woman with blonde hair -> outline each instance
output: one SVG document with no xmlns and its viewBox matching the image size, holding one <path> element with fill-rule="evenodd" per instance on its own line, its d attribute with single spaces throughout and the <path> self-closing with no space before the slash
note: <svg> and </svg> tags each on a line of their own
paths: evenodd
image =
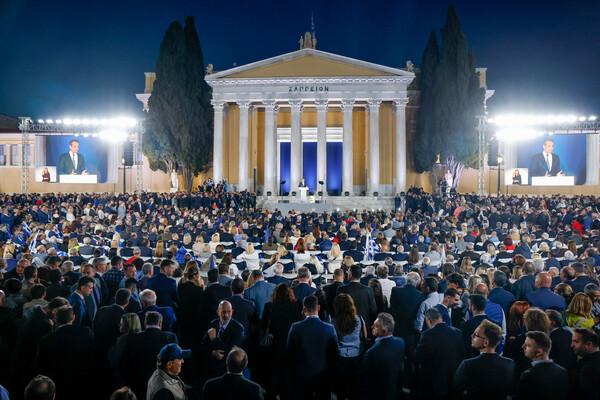
<svg viewBox="0 0 600 400">
<path fill-rule="evenodd" d="M 164 243 L 162 240 L 158 240 L 154 251 L 154 257 L 157 258 L 163 258 L 164 256 L 165 251 L 164 247 Z"/>
<path fill-rule="evenodd" d="M 574 293 L 572 288 L 569 284 L 565 282 L 560 282 L 554 289 L 554 293 L 559 295 L 565 299 L 566 304 L 570 304 L 573 298 Z"/>
<path fill-rule="evenodd" d="M 471 263 L 471 258 L 466 256 L 464 256 L 462 262 L 460 266 L 460 273 L 463 274 L 467 274 L 472 275 L 473 273 L 473 267 Z"/>
<path fill-rule="evenodd" d="M 176 244 L 175 243 L 171 243 L 171 245 L 169 247 L 168 251 L 172 253 L 174 256 L 177 253 L 178 249 Z"/>
<path fill-rule="evenodd" d="M 119 241 L 114 239 L 111 242 L 111 248 L 117 249 L 118 250 L 120 248 Z"/>
<path fill-rule="evenodd" d="M 313 237 L 312 233 L 309 233 L 305 235 L 304 238 L 305 245 L 308 246 L 311 244 L 315 244 L 316 241 L 314 235 Z"/>
<path fill-rule="evenodd" d="M 283 241 L 283 247 L 284 245 L 287 250 L 293 250 L 294 246 L 294 245 L 292 242 L 292 240 L 289 235 L 285 235 L 285 237 Z"/>
<path fill-rule="evenodd" d="M 477 275 L 472 275 L 468 277 L 467 285 L 467 289 L 471 295 L 476 293 L 475 289 L 478 284 L 483 283 L 483 279 L 481 276 Z"/>
<path fill-rule="evenodd" d="M 490 243 L 487 246 L 487 252 L 490 256 L 490 261 L 493 262 L 495 261 L 496 252 L 496 248 L 494 244 Z"/>
<path fill-rule="evenodd" d="M 79 245 L 78 240 L 77 238 L 70 238 L 68 244 L 68 248 L 69 252 L 72 248 L 74 248 L 78 249 Z"/>
<path fill-rule="evenodd" d="M 520 279 L 520 278 L 523 274 L 523 267 L 521 266 L 514 266 L 512 272 L 512 280 L 516 282 L 516 281 Z"/>
<path fill-rule="evenodd" d="M 594 321 L 591 314 L 593 304 L 589 297 L 583 293 L 577 293 L 567 308 L 566 313 L 566 325 L 572 328 L 587 328 L 591 329 L 594 325 Z"/>
<path fill-rule="evenodd" d="M 210 248 L 211 253 L 215 253 L 216 249 L 215 251 L 217 245 L 220 244 L 220 235 L 217 233 L 216 233 L 212 235 L 211 240 L 209 244 Z"/>
<path fill-rule="evenodd" d="M 191 233 L 187 233 L 185 234 L 184 234 L 182 243 L 184 247 L 189 248 L 192 243 L 192 238 L 190 234 Z"/>
<path fill-rule="evenodd" d="M 301 231 L 298 229 L 297 228 L 294 232 L 293 238 L 292 236 L 290 239 L 290 241 L 293 246 L 294 247 L 295 247 L 298 241 L 301 237 Z"/>
<path fill-rule="evenodd" d="M 199 256 L 199 254 L 203 252 L 205 243 L 203 238 L 202 235 L 198 235 L 193 245 L 192 246 L 192 252 L 193 252 L 195 256 Z"/>
<path fill-rule="evenodd" d="M 260 268 L 258 252 L 255 251 L 252 243 L 247 243 L 246 250 L 235 259 L 239 261 L 244 261 L 246 264 L 246 269 L 251 270 L 259 269 Z"/>
<path fill-rule="evenodd" d="M 329 273 L 333 273 L 336 269 L 341 267 L 341 264 L 343 260 L 343 257 L 338 243 L 333 243 L 329 254 L 328 255 L 328 271 Z"/>
</svg>

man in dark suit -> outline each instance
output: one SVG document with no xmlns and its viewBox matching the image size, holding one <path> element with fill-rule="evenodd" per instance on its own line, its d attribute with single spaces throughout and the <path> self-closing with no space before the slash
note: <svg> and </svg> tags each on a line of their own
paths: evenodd
<svg viewBox="0 0 600 400">
<path fill-rule="evenodd" d="M 389 313 L 380 313 L 372 326 L 372 334 L 376 338 L 376 342 L 364 355 L 361 363 L 359 367 L 359 394 L 358 398 L 364 399 L 368 398 L 388 400 L 394 400 L 402 397 L 402 386 L 403 378 L 402 373 L 403 367 L 400 361 L 404 356 L 405 348 L 403 339 L 392 336 L 394 329 L 394 319 Z"/>
<path fill-rule="evenodd" d="M 371 325 L 375 318 L 377 310 L 373 291 L 371 287 L 365 286 L 360 283 L 360 279 L 362 272 L 362 268 L 357 265 L 350 266 L 349 277 L 350 281 L 347 285 L 341 286 L 337 289 L 337 294 L 345 293 L 351 296 L 357 309 L 357 314 L 362 317 L 365 322 L 368 326 Z"/>
<path fill-rule="evenodd" d="M 94 333 L 96 338 L 98 349 L 98 353 L 106 355 L 109 349 L 116 341 L 120 335 L 120 331 L 119 327 L 122 316 L 125 314 L 125 308 L 129 302 L 131 295 L 128 289 L 119 289 L 116 294 L 115 299 L 115 304 L 108 306 L 101 307 L 96 314 L 94 322 Z"/>
<path fill-rule="evenodd" d="M 569 379 L 567 371 L 562 367 L 554 363 L 549 357 L 549 355 L 552 344 L 550 337 L 546 333 L 539 331 L 531 331 L 526 333 L 527 337 L 523 346 L 525 356 L 532 361 L 532 367 L 521 374 L 518 384 L 516 398 L 519 399 L 566 399 L 568 394 L 569 384 Z"/>
<path fill-rule="evenodd" d="M 87 297 L 91 295 L 94 289 L 94 279 L 83 275 L 77 282 L 76 289 L 67 299 L 70 304 L 73 308 L 73 311 L 75 315 L 75 320 L 73 323 L 74 326 L 83 326 L 92 327 L 94 315 L 93 310 L 89 310 L 84 300 Z"/>
<path fill-rule="evenodd" d="M 571 346 L 572 340 L 572 334 L 570 330 L 563 326 L 563 319 L 561 313 L 555 310 L 545 310 L 551 322 L 551 329 L 549 333 L 550 338 L 552 341 L 552 347 L 550 353 L 550 358 L 556 363 L 568 371 L 573 371 L 577 362 L 577 358 Z"/>
<path fill-rule="evenodd" d="M 554 309 L 558 311 L 562 311 L 566 309 L 566 304 L 565 299 L 561 296 L 552 292 L 550 288 L 552 284 L 552 279 L 548 273 L 542 272 L 536 275 L 535 280 L 536 290 L 526 294 L 526 301 L 530 303 L 532 307 L 537 307 L 545 311 L 547 309 Z"/>
<path fill-rule="evenodd" d="M 56 384 L 62 397 L 66 399 L 73 399 L 78 398 L 89 389 L 89 378 L 92 374 L 92 364 L 94 348 L 94 335 L 88 326 L 77 326 L 73 325 L 75 318 L 73 309 L 69 304 L 56 309 L 55 318 L 57 327 L 55 331 L 41 338 L 38 343 L 38 347 L 36 369 L 39 374 L 49 376 Z"/>
<path fill-rule="evenodd" d="M 227 373 L 220 377 L 209 380 L 204 385 L 202 398 L 205 400 L 236 400 L 240 399 L 259 400 L 263 398 L 261 386 L 250 381 L 244 377 L 243 373 L 248 363 L 248 357 L 243 349 L 236 347 L 229 352 L 226 361 Z"/>
<path fill-rule="evenodd" d="M 354 261 L 358 263 L 364 260 L 364 253 L 360 251 L 357 250 L 357 245 L 356 241 L 352 241 L 350 244 L 350 250 L 344 252 L 343 255 L 344 257 L 348 256 L 352 257 Z"/>
<path fill-rule="evenodd" d="M 219 275 L 217 269 L 212 269 L 207 272 L 208 286 L 205 291 L 205 304 L 201 305 L 203 318 L 206 322 L 206 326 L 213 318 L 220 302 L 230 296 L 231 294 L 230 288 L 224 286 L 218 283 Z"/>
<path fill-rule="evenodd" d="M 85 167 L 85 160 L 83 155 L 78 153 L 79 149 L 79 140 L 74 139 L 69 142 L 69 152 L 62 154 L 59 158 L 57 169 L 57 175 L 88 175 L 87 171 Z"/>
<path fill-rule="evenodd" d="M 419 275 L 415 272 L 411 272 L 407 275 L 405 287 L 393 287 L 390 301 L 391 313 L 396 321 L 395 326 L 394 336 L 399 336 L 404 339 L 407 347 L 407 352 L 410 353 L 416 344 L 416 333 L 414 329 L 414 322 L 421 303 L 425 300 L 426 296 L 415 288 L 421 280 Z"/>
<path fill-rule="evenodd" d="M 461 331 L 443 322 L 441 313 L 434 307 L 425 311 L 425 321 L 429 329 L 424 331 L 415 351 L 415 360 L 420 366 L 420 393 L 423 399 L 432 399 L 449 398 L 453 393 L 452 389 L 454 373 L 464 358 L 465 352 Z"/>
<path fill-rule="evenodd" d="M 505 316 L 508 316 L 512 305 L 516 300 L 515 296 L 504 288 L 507 282 L 507 275 L 502 271 L 498 270 L 494 272 L 493 281 L 493 288 L 488 295 L 488 299 L 492 302 L 497 304 L 501 306 L 504 312 Z"/>
<path fill-rule="evenodd" d="M 154 291 L 157 296 L 157 305 L 161 307 L 171 307 L 175 309 L 177 306 L 178 297 L 177 292 L 177 285 L 175 280 L 171 278 L 175 268 L 175 264 L 170 259 L 164 259 L 160 265 L 160 273 L 148 280 L 148 288 Z"/>
<path fill-rule="evenodd" d="M 596 282 L 585 274 L 585 269 L 583 264 L 579 262 L 573 262 L 570 266 L 574 271 L 575 275 L 575 279 L 566 282 L 572 287 L 574 293 L 583 293 L 586 285 L 590 283 L 594 283 Z"/>
<path fill-rule="evenodd" d="M 290 281 L 282 276 L 284 269 L 283 265 L 279 263 L 278 263 L 274 265 L 273 271 L 275 275 L 270 277 L 266 279 L 267 282 L 272 284 L 276 286 L 282 283 L 288 286 L 290 286 Z"/>
<path fill-rule="evenodd" d="M 287 363 L 286 376 L 287 388 L 289 392 L 289 398 L 296 399 L 308 399 L 312 398 L 323 399 L 330 397 L 332 380 L 329 372 L 335 370 L 335 364 L 338 353 L 338 341 L 334 327 L 321 321 L 318 316 L 320 307 L 317 298 L 311 295 L 304 299 L 303 308 L 306 317 L 304 321 L 295 323 L 291 326 L 288 336 L 286 348 L 286 357 Z"/>
<path fill-rule="evenodd" d="M 531 177 L 538 176 L 563 176 L 560 164 L 560 160 L 558 154 L 553 154 L 554 142 L 552 139 L 546 139 L 543 144 L 543 151 L 534 155 L 531 160 L 529 172 Z"/>
<path fill-rule="evenodd" d="M 525 301 L 527 293 L 531 292 L 535 290 L 535 268 L 532 262 L 526 262 L 523 266 L 523 275 L 513 284 L 511 290 L 516 299 L 520 301 Z"/>
<path fill-rule="evenodd" d="M 147 313 L 145 319 L 145 330 L 141 332 L 128 336 L 121 360 L 120 367 L 121 375 L 126 385 L 130 387 L 141 399 L 146 397 L 147 384 L 148 380 L 155 370 L 156 366 L 157 357 L 161 349 L 166 345 L 170 343 L 177 343 L 177 337 L 172 332 L 165 332 L 161 330 L 162 322 L 162 314 L 153 311 Z"/>
<path fill-rule="evenodd" d="M 173 332 L 177 321 L 175 313 L 172 307 L 159 307 L 156 305 L 157 297 L 154 291 L 147 289 L 140 293 L 140 300 L 142 308 L 138 313 L 140 321 L 144 321 L 147 313 L 151 311 L 159 312 L 163 316 L 161 330 L 166 331 Z"/>
<path fill-rule="evenodd" d="M 227 300 L 222 300 L 219 305 L 217 311 L 218 318 L 210 322 L 208 331 L 202 341 L 203 350 L 209 360 L 209 373 L 210 377 L 220 376 L 226 372 L 226 355 L 231 351 L 234 346 L 241 347 L 244 339 L 245 332 L 243 327 L 239 322 L 232 318 L 234 311 L 231 304 Z"/>
<path fill-rule="evenodd" d="M 472 334 L 471 346 L 480 352 L 479 356 L 462 361 L 457 370 L 454 377 L 454 388 L 460 393 L 466 392 L 464 399 L 504 399 L 514 393 L 514 382 L 515 364 L 513 360 L 498 355 L 495 350 L 502 340 L 502 329 L 497 325 L 485 319 Z"/>
<path fill-rule="evenodd" d="M 486 302 L 486 298 L 482 295 L 475 294 L 470 296 L 469 301 L 469 310 L 472 316 L 470 319 L 460 324 L 459 328 L 463 334 L 463 339 L 466 350 L 466 357 L 476 357 L 479 352 L 479 349 L 472 346 L 472 335 L 477 328 L 484 320 L 488 320 L 500 326 L 500 323 L 491 319 L 485 314 Z"/>
<path fill-rule="evenodd" d="M 600 380 L 600 352 L 598 335 L 590 329 L 584 328 L 575 328 L 572 340 L 572 347 L 576 355 L 580 357 L 575 368 L 572 372 L 571 376 L 572 386 L 571 394 L 572 398 L 583 399 L 596 399 L 600 398 L 600 387 L 598 383 Z"/>
<path fill-rule="evenodd" d="M 297 285 L 292 287 L 295 296 L 298 301 L 301 302 L 307 297 L 313 294 L 317 289 L 311 285 L 311 274 L 307 267 L 298 268 L 297 278 L 299 282 Z"/>
<path fill-rule="evenodd" d="M 329 284 L 323 286 L 323 290 L 325 294 L 326 303 L 329 313 L 332 317 L 334 316 L 333 307 L 333 303 L 336 296 L 338 288 L 344 285 L 344 273 L 341 268 L 337 268 L 333 274 L 333 282 Z"/>
<path fill-rule="evenodd" d="M 257 326 L 259 318 L 256 305 L 252 301 L 244 299 L 243 295 L 244 293 L 244 281 L 240 278 L 235 278 L 231 284 L 231 290 L 232 296 L 226 299 L 232 306 L 236 316 L 236 320 L 242 325 L 247 336 L 251 333 L 250 325 Z"/>
</svg>

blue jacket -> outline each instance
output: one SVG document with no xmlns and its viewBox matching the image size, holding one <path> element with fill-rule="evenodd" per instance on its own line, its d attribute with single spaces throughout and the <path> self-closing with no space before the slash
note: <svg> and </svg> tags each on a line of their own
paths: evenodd
<svg viewBox="0 0 600 400">
<path fill-rule="evenodd" d="M 160 272 L 158 275 L 154 276 L 148 280 L 148 289 L 155 291 L 157 298 L 157 305 L 160 307 L 171 307 L 176 308 L 178 299 L 177 288 L 175 280 Z"/>
<path fill-rule="evenodd" d="M 245 299 L 253 301 L 256 305 L 259 317 L 262 317 L 262 314 L 265 304 L 270 301 L 272 295 L 275 288 L 274 284 L 267 282 L 263 280 L 258 280 L 260 281 L 255 282 L 252 286 L 245 290 L 244 295 Z"/>
<path fill-rule="evenodd" d="M 144 326 L 145 317 L 146 313 L 150 311 L 154 311 L 158 312 L 162 315 L 163 319 L 162 324 L 162 330 L 165 331 L 173 332 L 173 329 L 177 321 L 173 308 L 169 307 L 160 307 L 153 305 L 145 308 L 138 313 L 142 326 Z"/>
<path fill-rule="evenodd" d="M 534 307 L 538 307 L 544 311 L 548 309 L 553 309 L 558 311 L 562 311 L 566 309 L 566 303 L 563 297 L 552 292 L 550 288 L 546 288 L 542 287 L 532 292 L 527 293 L 526 300 Z"/>
<path fill-rule="evenodd" d="M 303 300 L 307 297 L 311 295 L 318 290 L 306 283 L 299 283 L 299 284 L 292 288 L 292 289 L 297 300 L 302 304 Z"/>
<path fill-rule="evenodd" d="M 368 398 L 382 400 L 391 400 L 401 398 L 402 385 L 398 385 L 398 382 L 402 382 L 402 369 L 403 363 L 397 361 L 403 359 L 405 348 L 404 339 L 393 336 L 377 340 L 373 346 L 364 354 L 359 370 L 360 381 L 359 382 L 359 393 L 358 398 Z"/>
<path fill-rule="evenodd" d="M 83 326 L 92 327 L 92 320 L 87 310 L 84 300 L 80 297 L 78 293 L 74 292 L 66 299 L 72 307 L 75 317 L 73 324 L 75 326 Z"/>
<path fill-rule="evenodd" d="M 502 288 L 494 288 L 489 292 L 488 299 L 489 300 L 501 306 L 505 314 L 508 315 L 510 310 L 511 305 L 516 301 L 515 296 L 510 292 Z"/>
</svg>

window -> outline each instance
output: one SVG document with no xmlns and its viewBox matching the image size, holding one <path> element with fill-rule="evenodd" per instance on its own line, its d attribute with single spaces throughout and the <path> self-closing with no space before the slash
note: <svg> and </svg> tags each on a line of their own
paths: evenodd
<svg viewBox="0 0 600 400">
<path fill-rule="evenodd" d="M 18 165 L 19 163 L 19 145 L 11 145 L 11 165 Z"/>
<path fill-rule="evenodd" d="M 6 145 L 0 145 L 0 165 L 6 165 L 7 161 L 7 156 L 6 151 L 7 153 Z"/>
</svg>

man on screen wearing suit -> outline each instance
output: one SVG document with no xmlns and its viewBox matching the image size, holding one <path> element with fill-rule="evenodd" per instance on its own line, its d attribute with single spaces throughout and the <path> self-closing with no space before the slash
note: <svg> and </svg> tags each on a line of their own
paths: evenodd
<svg viewBox="0 0 600 400">
<path fill-rule="evenodd" d="M 530 169 L 530 176 L 564 176 L 560 166 L 560 159 L 557 154 L 553 154 L 554 142 L 552 139 L 546 139 L 543 144 L 543 151 L 534 155 L 531 160 Z"/>
<path fill-rule="evenodd" d="M 69 142 L 69 152 L 62 154 L 59 159 L 58 166 L 58 175 L 87 175 L 88 173 L 85 167 L 85 160 L 83 155 L 78 153 L 79 147 L 79 140 L 74 139 Z"/>
</svg>

